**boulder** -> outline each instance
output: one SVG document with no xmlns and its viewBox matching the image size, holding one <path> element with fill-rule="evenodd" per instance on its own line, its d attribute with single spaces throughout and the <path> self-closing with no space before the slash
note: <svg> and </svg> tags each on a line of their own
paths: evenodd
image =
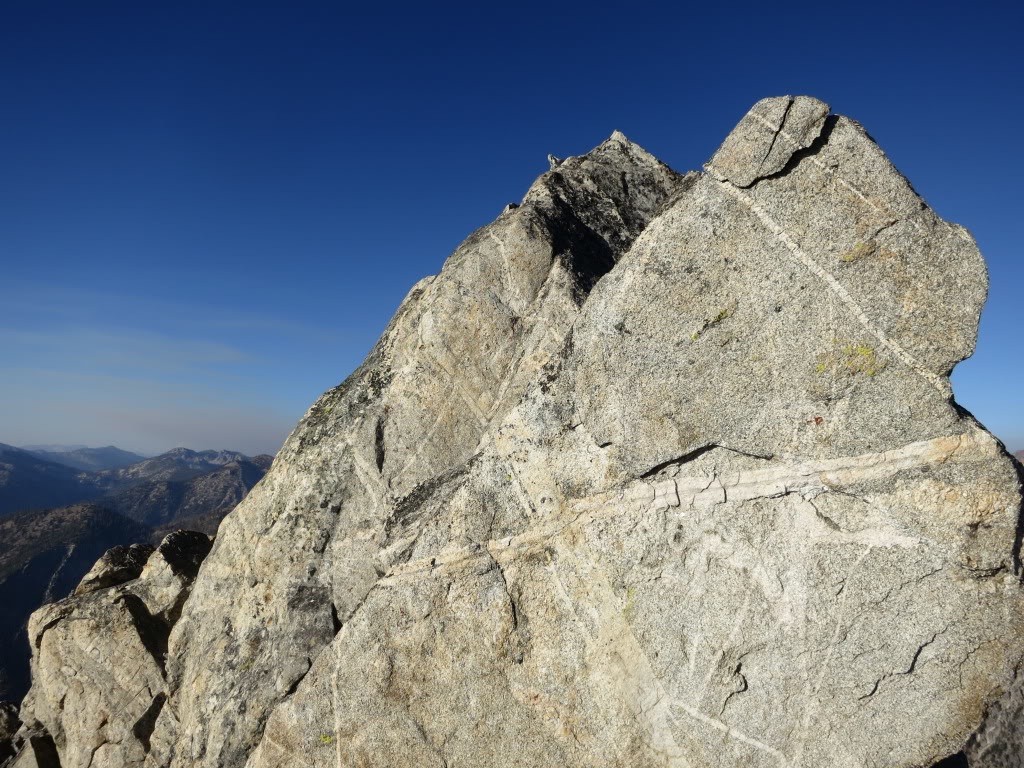
<svg viewBox="0 0 1024 768">
<path fill-rule="evenodd" d="M 140 575 L 147 560 L 154 550 L 154 546 L 143 544 L 114 546 L 104 554 L 81 580 L 74 592 L 75 595 L 82 595 L 92 591 L 118 585 L 134 579 Z"/>
<path fill-rule="evenodd" d="M 35 736 L 25 740 L 40 757 L 32 757 L 42 764 L 50 744 L 59 754 L 62 768 L 125 768 L 144 765 L 155 723 L 167 697 L 165 669 L 168 636 L 211 544 L 209 537 L 199 532 L 180 531 L 169 534 L 156 549 L 146 546 L 118 547 L 104 554 L 71 597 L 37 610 L 29 620 L 29 635 L 32 646 L 32 687 L 22 705 L 21 717 Z"/>
</svg>

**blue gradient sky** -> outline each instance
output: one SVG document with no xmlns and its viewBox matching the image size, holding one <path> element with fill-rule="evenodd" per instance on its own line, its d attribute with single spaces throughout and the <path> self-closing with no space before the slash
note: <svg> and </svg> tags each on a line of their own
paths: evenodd
<svg viewBox="0 0 1024 768">
<path fill-rule="evenodd" d="M 679 4 L 568 3 L 412 4 L 137 2 L 11 0 L 0 11 L 0 442 L 114 444 L 149 453 L 179 445 L 272 452 L 316 395 L 344 378 L 367 352 L 410 285 L 438 267 L 462 237 L 494 217 L 547 167 L 545 155 L 582 154 L 617 128 L 679 170 L 698 168 L 752 103 L 763 96 L 807 92 L 862 122 L 938 213 L 970 228 L 990 263 L 992 287 L 977 354 L 953 376 L 958 399 L 1013 448 L 1024 448 L 1024 371 L 1019 322 L 1024 284 L 1020 133 L 1024 79 L 1019 40 L 1023 13 L 1016 4 L 778 3 Z"/>
</svg>

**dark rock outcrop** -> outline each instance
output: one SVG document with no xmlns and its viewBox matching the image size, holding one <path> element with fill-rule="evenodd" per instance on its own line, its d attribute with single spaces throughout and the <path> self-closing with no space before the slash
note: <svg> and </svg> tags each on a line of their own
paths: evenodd
<svg viewBox="0 0 1024 768">
<path fill-rule="evenodd" d="M 155 549 L 152 545 L 138 544 L 114 547 L 106 552 L 82 579 L 74 591 L 75 596 L 96 590 L 118 585 L 134 579 L 140 575 L 147 560 Z"/>
</svg>

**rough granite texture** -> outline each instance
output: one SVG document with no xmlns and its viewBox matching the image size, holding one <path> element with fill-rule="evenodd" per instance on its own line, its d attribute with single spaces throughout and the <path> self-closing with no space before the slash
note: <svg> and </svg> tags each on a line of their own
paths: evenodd
<svg viewBox="0 0 1024 768">
<path fill-rule="evenodd" d="M 677 175 L 618 133 L 587 155 L 555 161 L 522 200 L 465 241 L 436 276 L 415 286 L 363 367 L 311 407 L 258 487 L 225 520 L 183 606 L 153 587 L 171 578 L 151 557 L 138 580 L 43 608 L 32 620 L 34 686 L 21 718 L 52 734 L 66 768 L 143 765 L 149 768 L 420 767 L 925 767 L 964 751 L 972 766 L 1016 766 L 1014 726 L 1023 705 L 1014 674 L 1024 656 L 1024 598 L 1019 579 L 1020 465 L 953 400 L 947 374 L 972 352 L 988 276 L 970 234 L 934 215 L 861 127 L 814 99 L 782 97 L 755 104 L 700 174 Z M 147 695 L 112 719 L 108 699 L 136 646 Z M 144 617 L 171 629 L 166 648 L 147 649 Z M 88 656 L 100 632 L 103 663 Z"/>
<path fill-rule="evenodd" d="M 172 634 L 169 673 L 175 703 L 163 711 L 154 741 L 173 765 L 241 765 L 260 740 L 266 717 L 295 687 L 394 560 L 412 547 L 414 539 L 402 533 L 401 519 L 417 510 L 443 478 L 464 474 L 485 432 L 511 409 L 560 347 L 588 292 L 685 181 L 618 133 L 585 157 L 567 159 L 532 185 L 521 205 L 470 236 L 447 261 L 441 273 L 414 286 L 365 364 L 343 384 L 321 397 L 281 450 L 269 474 L 246 500 L 244 512 L 225 519 L 196 591 Z"/>
<path fill-rule="evenodd" d="M 62 768 L 125 768 L 144 764 L 156 718 L 166 700 L 165 667 L 168 634 L 189 593 L 202 560 L 210 550 L 211 540 L 203 533 L 180 531 L 168 535 L 158 547 L 116 547 L 101 558 L 70 597 L 37 610 L 29 620 L 33 685 L 20 710 L 27 734 L 26 745 L 37 744 L 36 751 L 47 749 L 36 736 L 44 734 L 58 750 Z"/>
<path fill-rule="evenodd" d="M 136 578 L 140 575 L 148 559 L 154 551 L 155 547 L 144 544 L 114 546 L 103 554 L 86 575 L 82 579 L 74 591 L 74 595 L 80 595 L 93 591 L 117 585 Z"/>
</svg>

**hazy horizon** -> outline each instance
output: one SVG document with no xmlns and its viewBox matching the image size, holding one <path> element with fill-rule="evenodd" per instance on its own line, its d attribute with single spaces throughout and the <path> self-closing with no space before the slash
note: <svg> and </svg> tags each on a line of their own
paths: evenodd
<svg viewBox="0 0 1024 768">
<path fill-rule="evenodd" d="M 97 444 L 91 445 L 80 443 L 32 443 L 16 444 L 0 438 L 0 445 L 9 445 L 22 450 L 55 453 L 70 452 L 76 450 L 96 450 L 108 448 L 115 448 L 139 455 L 145 459 L 156 457 L 181 448 L 200 453 L 206 451 L 227 451 L 241 453 L 251 457 L 259 455 L 276 455 L 276 451 L 261 451 L 251 452 L 228 446 L 223 446 L 198 448 L 189 446 L 177 445 L 154 451 L 135 450 L 124 446 L 110 443 L 101 445 Z"/>
<path fill-rule="evenodd" d="M 19 4 L 8 9 L 0 33 L 0 92 L 7 118 L 0 123 L 0 356 L 0 439 L 11 444 L 80 443 L 151 453 L 215 445 L 252 454 L 274 452 L 318 395 L 342 381 L 365 357 L 411 285 L 440 267 L 459 242 L 521 196 L 547 165 L 546 156 L 583 154 L 617 129 L 679 171 L 699 169 L 754 101 L 781 94 L 811 94 L 862 123 L 938 214 L 971 230 L 988 262 L 992 285 L 975 355 L 952 376 L 958 401 L 1012 449 L 1024 448 L 1024 362 L 1019 335 L 1024 233 L 1017 183 L 1024 161 L 1012 148 L 1024 105 L 1006 95 L 1023 74 L 1014 34 L 997 9 L 898 15 L 880 3 L 849 12 L 774 6 L 663 7 L 654 14 L 615 7 L 531 4 L 438 15 L 429 7 L 258 6 L 239 14 L 217 4 L 176 7 L 114 2 L 88 6 L 70 2 Z M 716 34 L 686 34 L 688 30 L 731 30 L 727 52 Z M 535 55 L 556 46 L 558 56 Z"/>
</svg>

